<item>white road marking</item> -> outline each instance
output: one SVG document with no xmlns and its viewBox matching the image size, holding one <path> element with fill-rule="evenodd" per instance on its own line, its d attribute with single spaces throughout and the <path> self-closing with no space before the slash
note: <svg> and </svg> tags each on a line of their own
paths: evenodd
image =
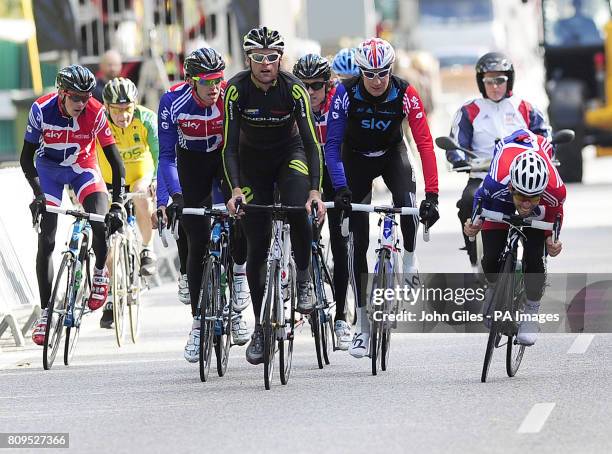
<svg viewBox="0 0 612 454">
<path fill-rule="evenodd" d="M 574 341 L 567 352 L 567 354 L 583 354 L 586 352 L 595 336 L 594 334 L 579 334 Z"/>
<path fill-rule="evenodd" d="M 537 403 L 531 409 L 523 421 L 517 432 L 520 433 L 539 433 L 547 420 L 556 404 L 554 403 Z"/>
</svg>

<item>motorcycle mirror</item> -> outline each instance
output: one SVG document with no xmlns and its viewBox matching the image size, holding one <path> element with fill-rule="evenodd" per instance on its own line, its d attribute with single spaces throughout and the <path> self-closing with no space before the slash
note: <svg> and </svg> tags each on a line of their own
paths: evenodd
<svg viewBox="0 0 612 454">
<path fill-rule="evenodd" d="M 551 142 L 553 144 L 562 144 L 569 143 L 573 141 L 575 137 L 575 132 L 570 129 L 563 129 L 556 131 L 553 135 Z"/>
</svg>

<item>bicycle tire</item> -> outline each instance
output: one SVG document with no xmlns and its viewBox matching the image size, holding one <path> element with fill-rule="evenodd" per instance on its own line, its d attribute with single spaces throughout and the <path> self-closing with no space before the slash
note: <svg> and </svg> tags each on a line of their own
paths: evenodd
<svg viewBox="0 0 612 454">
<path fill-rule="evenodd" d="M 265 293 L 266 297 L 265 301 L 264 316 L 262 321 L 262 325 L 264 341 L 264 385 L 266 390 L 271 389 L 271 384 L 274 366 L 274 360 L 276 344 L 275 332 L 272 317 L 274 314 L 272 307 L 275 305 L 276 299 L 280 297 L 280 290 L 276 287 L 280 285 L 278 273 L 279 263 L 274 260 L 270 266 Z"/>
<path fill-rule="evenodd" d="M 63 321 L 64 323 L 65 313 L 68 304 L 72 267 L 73 260 L 70 253 L 66 253 L 63 257 L 57 274 L 50 301 L 47 310 L 48 314 L 44 341 L 43 346 L 43 366 L 44 370 L 49 370 L 52 366 L 54 362 L 64 330 Z M 59 305 L 55 303 L 59 298 L 61 300 Z M 64 313 L 60 313 L 56 311 L 63 311 Z M 62 284 L 65 279 L 65 285 Z"/>
<path fill-rule="evenodd" d="M 199 305 L 200 311 L 200 337 L 199 360 L 199 366 L 200 378 L 202 382 L 206 382 L 209 376 L 214 338 L 214 324 L 213 313 L 216 317 L 215 304 L 215 296 L 218 290 L 217 270 L 217 266 L 214 262 L 214 258 L 211 255 L 207 260 L 205 265 L 201 284 Z"/>
<path fill-rule="evenodd" d="M 508 254 L 505 259 L 498 278 L 497 286 L 493 295 L 494 311 L 504 310 L 508 300 L 508 295 L 512 298 L 513 286 L 514 260 L 512 254 Z M 491 327 L 489 332 L 481 376 L 481 382 L 485 383 L 487 380 L 494 350 L 498 345 L 501 334 L 502 322 L 494 319 L 491 321 Z"/>
<path fill-rule="evenodd" d="M 141 296 L 143 279 L 140 273 L 140 255 L 134 242 L 130 240 L 130 255 L 128 281 L 128 310 L 130 326 L 130 336 L 133 343 L 136 343 L 139 336 L 141 325 Z"/>
<path fill-rule="evenodd" d="M 516 328 L 509 337 L 508 342 L 506 356 L 506 372 L 509 377 L 514 377 L 518 370 L 522 361 L 526 346 L 515 343 L 518 330 Z M 520 303 L 525 294 L 524 280 L 521 274 L 521 278 L 516 282 L 515 281 L 513 296 L 512 312 L 515 313 L 519 310 Z"/>
<path fill-rule="evenodd" d="M 82 265 L 81 269 L 83 274 L 82 275 L 78 293 L 75 299 L 75 305 L 73 309 L 73 318 L 74 322 L 72 327 L 66 327 L 66 334 L 64 352 L 64 363 L 67 367 L 72 360 L 78 341 L 80 333 L 82 318 L 85 312 L 87 305 L 87 301 L 91 287 L 90 277 L 91 275 L 90 270 L 91 260 L 89 254 L 87 242 L 84 241 L 81 247 L 81 251 L 79 255 L 79 260 Z"/>
<path fill-rule="evenodd" d="M 228 268 L 226 272 L 227 277 L 225 291 L 221 285 L 220 315 L 218 311 L 218 318 L 221 324 L 221 335 L 215 335 L 215 341 L 214 345 L 215 351 L 217 371 L 219 377 L 223 377 L 226 374 L 229 357 L 229 353 L 231 345 L 231 329 L 233 309 L 232 299 L 233 295 L 233 284 L 232 265 L 228 263 Z M 227 314 L 223 313 L 226 306 L 229 308 Z"/>
<path fill-rule="evenodd" d="M 115 332 L 115 336 L 118 346 L 121 347 L 124 342 L 125 334 L 125 319 L 127 304 L 127 299 L 128 285 L 127 280 L 128 266 L 126 252 L 126 241 L 124 237 L 117 235 L 113 238 L 112 247 L 111 284 L 113 299 L 113 317 Z"/>
<path fill-rule="evenodd" d="M 281 384 L 285 385 L 288 383 L 291 371 L 294 342 L 295 317 L 296 313 L 296 299 L 295 276 L 295 269 L 293 263 L 289 263 L 289 268 L 289 315 L 287 316 L 286 310 L 283 304 L 284 312 L 283 316 L 285 320 L 283 329 L 285 329 L 286 339 L 282 338 L 278 340 L 279 352 L 279 369 Z"/>
<path fill-rule="evenodd" d="M 326 303 L 326 307 L 322 310 L 325 320 L 323 324 L 322 341 L 322 346 L 323 358 L 326 366 L 330 364 L 330 353 L 334 350 L 335 340 L 334 326 L 332 310 L 332 306 L 335 306 L 335 292 L 332 279 L 331 274 L 319 252 L 318 254 L 321 267 L 322 285 L 322 289 Z M 327 287 L 329 291 L 331 298 L 328 298 L 328 294 Z M 332 305 L 328 304 L 331 300 Z"/>
<path fill-rule="evenodd" d="M 378 369 L 381 366 L 382 342 L 383 331 L 382 326 L 382 321 L 376 321 L 372 319 L 371 324 L 370 351 L 372 375 L 377 375 Z M 376 278 L 372 286 L 372 292 L 373 294 L 376 288 L 386 288 L 387 281 L 386 278 L 386 266 L 388 255 L 388 251 L 385 249 L 381 249 L 378 261 L 378 268 Z M 370 306 L 374 309 L 373 305 Z"/>
</svg>

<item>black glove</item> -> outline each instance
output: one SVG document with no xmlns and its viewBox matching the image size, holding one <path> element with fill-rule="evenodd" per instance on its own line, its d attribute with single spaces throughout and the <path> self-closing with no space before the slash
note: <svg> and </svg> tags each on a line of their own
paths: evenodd
<svg viewBox="0 0 612 454">
<path fill-rule="evenodd" d="M 29 207 L 32 215 L 32 219 L 33 225 L 37 223 L 39 218 L 45 210 L 46 200 L 44 194 L 40 194 L 35 196 L 34 200 L 30 203 Z"/>
<path fill-rule="evenodd" d="M 467 167 L 470 165 L 466 160 L 462 159 L 452 162 L 452 165 L 453 169 Z"/>
<path fill-rule="evenodd" d="M 105 222 L 107 226 L 109 236 L 118 231 L 123 227 L 122 212 L 122 208 L 121 204 L 117 203 L 112 203 L 111 207 L 105 218 Z"/>
<path fill-rule="evenodd" d="M 334 200 L 335 204 L 335 208 L 339 209 L 346 213 L 350 213 L 351 211 L 352 192 L 346 186 L 337 190 Z"/>
<path fill-rule="evenodd" d="M 180 217 L 182 213 L 182 209 L 184 208 L 184 201 L 183 197 L 181 193 L 175 193 L 172 197 L 172 202 L 166 209 L 166 213 L 168 220 L 168 228 L 172 228 L 173 223 Z"/>
<path fill-rule="evenodd" d="M 438 203 L 438 193 L 426 193 L 425 200 L 422 201 L 419 210 L 420 222 L 427 225 L 428 227 L 432 227 L 436 223 L 439 218 Z"/>
</svg>

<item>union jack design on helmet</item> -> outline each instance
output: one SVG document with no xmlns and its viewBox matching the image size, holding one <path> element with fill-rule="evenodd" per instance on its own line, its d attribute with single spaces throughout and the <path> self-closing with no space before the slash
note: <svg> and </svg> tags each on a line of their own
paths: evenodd
<svg viewBox="0 0 612 454">
<path fill-rule="evenodd" d="M 361 69 L 372 70 L 388 68 L 395 61 L 395 53 L 393 47 L 386 40 L 379 38 L 371 38 L 361 43 L 357 48 L 355 59 L 356 63 Z"/>
</svg>

